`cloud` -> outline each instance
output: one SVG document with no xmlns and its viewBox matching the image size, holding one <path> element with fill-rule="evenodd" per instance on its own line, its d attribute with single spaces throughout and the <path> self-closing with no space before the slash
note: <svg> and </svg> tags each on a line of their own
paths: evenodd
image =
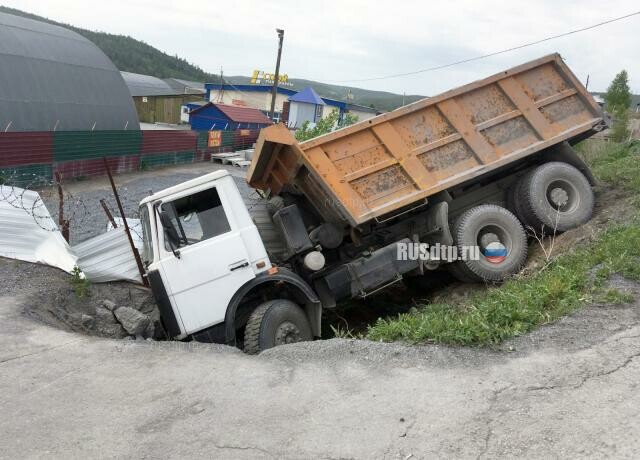
<svg viewBox="0 0 640 460">
<path fill-rule="evenodd" d="M 49 2 L 33 0 L 4 0 L 6 5 L 81 27 L 131 35 L 171 54 L 178 54 L 208 71 L 217 73 L 222 66 L 228 75 L 247 74 L 254 68 L 271 69 L 274 65 L 276 49 L 276 26 L 286 29 L 282 68 L 290 76 L 329 82 L 373 77 L 416 70 L 488 53 L 603 21 L 638 9 L 636 0 L 615 0 L 605 3 L 593 0 L 551 1 L 452 0 L 438 3 L 413 0 L 391 3 L 360 0 L 328 1 L 267 2 L 263 0 L 238 0 L 223 5 L 206 0 L 192 0 L 183 4 L 168 0 L 111 0 L 107 2 L 68 0 Z M 640 27 L 640 15 L 630 19 L 596 29 L 480 61 L 409 77 L 366 82 L 352 82 L 345 85 L 413 94 L 431 95 L 549 53 L 559 51 L 583 83 L 589 75 L 591 89 L 604 90 L 615 74 L 624 67 L 629 71 L 633 91 L 640 92 L 640 61 L 637 32 Z"/>
</svg>

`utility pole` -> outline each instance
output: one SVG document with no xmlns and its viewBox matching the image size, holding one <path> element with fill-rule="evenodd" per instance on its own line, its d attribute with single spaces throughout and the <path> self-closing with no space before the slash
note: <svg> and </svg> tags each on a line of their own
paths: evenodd
<svg viewBox="0 0 640 460">
<path fill-rule="evenodd" d="M 275 29 L 278 35 L 279 41 L 278 50 L 274 80 L 272 91 L 272 96 L 270 113 L 270 117 L 273 121 L 274 116 L 276 99 L 277 93 L 277 88 L 279 81 L 279 73 L 281 57 L 283 43 L 284 29 Z"/>
<path fill-rule="evenodd" d="M 223 68 L 221 66 L 220 77 L 220 90 L 218 94 L 217 102 L 221 103 L 223 102 L 224 88 Z"/>
</svg>

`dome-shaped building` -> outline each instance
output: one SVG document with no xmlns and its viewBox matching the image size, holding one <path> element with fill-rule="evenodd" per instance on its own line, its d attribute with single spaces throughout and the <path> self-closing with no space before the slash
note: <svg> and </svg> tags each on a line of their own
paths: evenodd
<svg viewBox="0 0 640 460">
<path fill-rule="evenodd" d="M 81 130 L 139 130 L 139 121 L 131 95 L 120 73 L 111 61 L 95 44 L 73 31 L 57 26 L 0 12 L 0 131 L 58 131 Z"/>
</svg>

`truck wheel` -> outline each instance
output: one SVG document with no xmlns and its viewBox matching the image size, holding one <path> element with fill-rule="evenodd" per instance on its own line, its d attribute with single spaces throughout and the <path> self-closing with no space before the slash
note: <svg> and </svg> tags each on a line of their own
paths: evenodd
<svg viewBox="0 0 640 460">
<path fill-rule="evenodd" d="M 279 345 L 311 340 L 312 336 L 311 328 L 304 312 L 298 305 L 288 299 L 276 299 L 264 303 L 258 306 L 250 316 L 245 329 L 244 342 L 244 351 L 249 354 L 256 354 L 262 351 Z"/>
<path fill-rule="evenodd" d="M 527 240 L 523 227 L 516 217 L 506 209 L 495 205 L 481 205 L 466 211 L 457 221 L 454 227 L 454 236 L 458 249 L 459 258 L 464 254 L 462 247 L 478 246 L 479 260 L 466 259 L 453 262 L 450 270 L 452 274 L 462 281 L 483 281 L 496 282 L 501 281 L 520 271 L 526 259 L 527 253 Z"/>
<path fill-rule="evenodd" d="M 446 267 L 449 273 L 458 281 L 464 283 L 476 283 L 480 280 L 474 275 L 469 275 L 467 271 L 465 271 L 459 262 L 447 263 Z"/>
<path fill-rule="evenodd" d="M 594 196 L 593 191 L 586 177 L 575 167 L 563 162 L 549 162 L 538 167 L 525 176 L 517 188 L 516 209 L 521 220 L 535 231 L 550 230 L 565 231 L 580 226 L 590 219 L 593 211 L 594 203 Z"/>
</svg>

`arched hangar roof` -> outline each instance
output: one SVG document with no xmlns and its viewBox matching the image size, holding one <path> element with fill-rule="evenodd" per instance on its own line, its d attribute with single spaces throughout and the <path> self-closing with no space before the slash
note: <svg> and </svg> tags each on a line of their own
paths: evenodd
<svg viewBox="0 0 640 460">
<path fill-rule="evenodd" d="M 139 122 L 133 101 L 119 71 L 110 60 L 95 44 L 73 31 L 57 26 L 0 12 L 0 131 L 90 130 L 139 129 Z"/>
</svg>

